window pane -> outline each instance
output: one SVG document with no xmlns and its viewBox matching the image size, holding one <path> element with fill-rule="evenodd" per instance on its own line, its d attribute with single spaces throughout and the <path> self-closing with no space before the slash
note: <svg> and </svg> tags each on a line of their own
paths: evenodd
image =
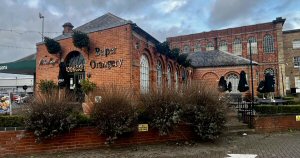
<svg viewBox="0 0 300 158">
<path fill-rule="evenodd" d="M 141 93 L 145 93 L 149 92 L 149 63 L 147 57 L 144 55 L 141 56 L 140 67 L 140 83 Z"/>
<path fill-rule="evenodd" d="M 233 53 L 236 55 L 242 55 L 242 43 L 240 39 L 235 39 L 233 45 Z"/>
<path fill-rule="evenodd" d="M 168 88 L 171 88 L 172 84 L 171 72 L 172 73 L 171 67 L 168 63 L 167 72 L 167 76 L 168 84 Z"/>
<path fill-rule="evenodd" d="M 227 42 L 225 41 L 221 41 L 219 45 L 219 50 L 222 51 L 228 52 Z"/>
<path fill-rule="evenodd" d="M 231 74 L 227 75 L 226 79 L 227 81 L 227 85 L 230 81 L 232 85 L 232 89 L 231 93 L 239 93 L 238 89 L 238 85 L 239 79 L 238 75 L 233 73 L 229 73 Z"/>
<path fill-rule="evenodd" d="M 199 42 L 198 45 L 197 43 L 194 49 L 194 52 L 200 52 L 201 50 L 201 46 Z"/>
<path fill-rule="evenodd" d="M 185 44 L 183 52 L 186 53 L 190 52 L 190 48 L 187 44 L 186 46 Z"/>
<path fill-rule="evenodd" d="M 299 49 L 300 47 L 300 40 L 294 40 L 293 43 L 293 49 Z"/>
<path fill-rule="evenodd" d="M 286 77 L 286 90 L 290 90 L 290 81 L 289 77 Z"/>
<path fill-rule="evenodd" d="M 249 41 L 251 44 L 251 48 L 252 54 L 257 54 L 257 43 L 256 38 L 252 37 L 251 36 L 248 40 L 247 45 L 247 51 L 249 55 L 250 53 Z"/>
<path fill-rule="evenodd" d="M 162 88 L 162 65 L 160 61 L 158 61 L 157 66 L 157 87 L 160 91 Z"/>
<path fill-rule="evenodd" d="M 213 43 L 209 42 L 206 47 L 206 51 L 209 51 L 214 50 L 214 46 Z"/>
<path fill-rule="evenodd" d="M 294 67 L 299 67 L 300 61 L 300 56 L 296 56 L 295 58 L 294 56 Z"/>
<path fill-rule="evenodd" d="M 270 53 L 274 52 L 274 41 L 272 36 L 270 35 L 266 35 L 264 38 L 264 44 L 263 45 L 265 54 L 266 53 Z"/>
</svg>

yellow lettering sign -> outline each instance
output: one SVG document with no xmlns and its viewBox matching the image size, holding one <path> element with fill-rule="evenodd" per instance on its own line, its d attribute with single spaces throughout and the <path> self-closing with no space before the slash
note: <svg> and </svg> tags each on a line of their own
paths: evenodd
<svg viewBox="0 0 300 158">
<path fill-rule="evenodd" d="M 300 121 L 300 115 L 296 115 L 296 121 Z"/>
<path fill-rule="evenodd" d="M 144 132 L 148 131 L 148 124 L 139 124 L 138 127 L 138 131 L 140 132 Z"/>
</svg>

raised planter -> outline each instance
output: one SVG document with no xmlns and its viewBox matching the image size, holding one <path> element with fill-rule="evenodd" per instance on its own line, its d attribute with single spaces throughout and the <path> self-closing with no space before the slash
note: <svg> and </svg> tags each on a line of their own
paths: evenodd
<svg viewBox="0 0 300 158">
<path fill-rule="evenodd" d="M 3 157 L 11 155 L 20 155 L 37 153 L 48 152 L 63 152 L 75 150 L 88 149 L 98 148 L 105 147 L 105 142 L 106 138 L 100 135 L 98 135 L 97 130 L 93 127 L 81 127 L 73 130 L 69 133 L 53 138 L 55 139 L 45 141 L 45 142 L 39 144 L 35 143 L 35 139 L 33 133 L 28 131 L 23 130 L 15 131 L 0 131 L 0 157 Z M 178 126 L 170 135 L 166 136 L 159 136 L 158 131 L 151 129 L 147 132 L 140 132 L 136 131 L 131 134 L 126 135 L 116 140 L 114 146 L 125 146 L 137 144 L 148 144 L 165 142 L 170 141 L 174 141 L 187 140 L 195 138 L 192 131 L 191 127 L 183 124 Z"/>
<path fill-rule="evenodd" d="M 272 132 L 287 131 L 291 129 L 294 130 L 300 130 L 300 121 L 297 121 L 296 118 L 297 114 L 274 114 L 272 115 L 259 115 L 255 116 L 254 121 L 254 127 L 256 132 Z"/>
</svg>

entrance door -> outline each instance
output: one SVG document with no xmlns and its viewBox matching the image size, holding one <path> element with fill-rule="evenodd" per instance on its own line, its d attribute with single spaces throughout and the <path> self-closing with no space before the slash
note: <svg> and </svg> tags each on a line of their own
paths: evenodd
<svg viewBox="0 0 300 158">
<path fill-rule="evenodd" d="M 85 67 L 85 61 L 84 57 L 79 53 L 81 52 L 74 51 L 72 52 L 70 52 L 66 58 L 66 71 L 68 72 L 67 87 L 68 85 L 67 90 L 68 90 L 76 96 L 76 100 L 81 102 L 84 101 L 84 96 L 83 92 L 81 88 L 80 82 L 85 78 L 85 70 L 84 65 Z"/>
</svg>

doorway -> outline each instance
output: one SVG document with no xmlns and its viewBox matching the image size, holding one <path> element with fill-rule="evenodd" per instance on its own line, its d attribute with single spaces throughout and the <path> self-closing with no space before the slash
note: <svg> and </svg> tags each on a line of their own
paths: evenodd
<svg viewBox="0 0 300 158">
<path fill-rule="evenodd" d="M 81 88 L 80 82 L 84 79 L 85 79 L 85 60 L 83 56 L 77 51 L 72 51 L 74 52 L 70 52 L 66 58 L 66 70 L 68 74 L 67 82 L 67 91 L 68 91 L 76 96 L 76 101 L 83 102 L 84 100 L 84 94 Z"/>
</svg>

